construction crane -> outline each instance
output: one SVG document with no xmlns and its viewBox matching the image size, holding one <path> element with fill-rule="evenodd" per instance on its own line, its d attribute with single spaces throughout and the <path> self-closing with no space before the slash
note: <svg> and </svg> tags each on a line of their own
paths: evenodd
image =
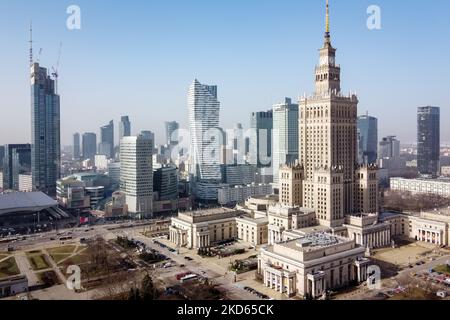
<svg viewBox="0 0 450 320">
<path fill-rule="evenodd" d="M 55 93 L 58 93 L 58 83 L 59 71 L 58 73 L 60 61 L 62 48 L 62 43 L 60 43 L 59 47 L 57 63 L 56 62 L 56 67 L 52 67 L 52 75 L 55 79 Z"/>
</svg>

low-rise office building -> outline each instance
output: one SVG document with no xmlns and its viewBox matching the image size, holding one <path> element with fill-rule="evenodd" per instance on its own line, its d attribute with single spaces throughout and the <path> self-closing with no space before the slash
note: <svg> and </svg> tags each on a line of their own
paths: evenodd
<svg viewBox="0 0 450 320">
<path fill-rule="evenodd" d="M 273 193 L 273 188 L 271 184 L 250 184 L 252 185 L 240 186 L 236 186 L 222 185 L 218 190 L 218 201 L 220 205 L 231 205 L 244 202 L 248 198 L 256 196 L 262 196 L 269 195 Z"/>
<path fill-rule="evenodd" d="M 410 192 L 416 194 L 432 194 L 441 196 L 446 197 L 450 197 L 450 179 L 446 178 L 436 179 L 430 179 L 422 178 L 416 179 L 394 178 L 390 178 L 390 186 L 391 190 L 399 191 L 403 191 Z"/>
</svg>

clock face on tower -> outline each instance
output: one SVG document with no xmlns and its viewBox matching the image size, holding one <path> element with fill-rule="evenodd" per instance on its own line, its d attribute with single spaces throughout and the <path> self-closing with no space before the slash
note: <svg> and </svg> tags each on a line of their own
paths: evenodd
<svg viewBox="0 0 450 320">
<path fill-rule="evenodd" d="M 334 65 L 335 63 L 335 58 L 333 57 L 329 57 L 329 63 L 330 65 Z"/>
</svg>

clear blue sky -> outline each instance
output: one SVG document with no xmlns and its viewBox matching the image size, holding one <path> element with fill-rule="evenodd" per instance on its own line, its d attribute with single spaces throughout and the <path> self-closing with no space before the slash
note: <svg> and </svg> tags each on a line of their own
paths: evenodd
<svg viewBox="0 0 450 320">
<path fill-rule="evenodd" d="M 56 64 L 59 41 L 63 42 L 60 70 L 60 85 L 62 120 L 62 144 L 69 144 L 73 132 L 95 131 L 112 119 L 117 123 L 121 115 L 127 114 L 131 117 L 133 134 L 142 129 L 155 131 L 159 143 L 163 138 L 163 121 L 178 120 L 185 127 L 187 123 L 186 93 L 194 77 L 203 83 L 218 85 L 221 104 L 221 125 L 227 129 L 239 121 L 248 128 L 250 112 L 268 109 L 286 96 L 296 99 L 298 95 L 313 92 L 314 67 L 318 60 L 318 48 L 322 46 L 324 27 L 324 0 L 131 0 L 127 1 L 111 0 L 0 0 L 0 37 L 3 46 L 0 52 L 1 81 L 0 144 L 29 142 L 30 112 L 29 101 L 28 34 L 29 22 L 33 19 L 36 54 L 42 47 L 41 64 L 50 67 Z M 362 115 L 366 111 L 379 118 L 380 135 L 395 134 L 404 142 L 414 142 L 416 133 L 416 107 L 426 105 L 441 106 L 442 141 L 450 143 L 449 103 L 450 0 L 369 0 L 330 0 L 332 41 L 338 52 L 338 62 L 342 66 L 343 91 L 356 91 L 360 100 L 359 110 Z M 82 30 L 72 32 L 66 28 L 66 8 L 73 3 L 81 7 Z M 382 12 L 382 30 L 372 32 L 366 28 L 367 7 L 372 4 L 380 5 Z"/>
</svg>

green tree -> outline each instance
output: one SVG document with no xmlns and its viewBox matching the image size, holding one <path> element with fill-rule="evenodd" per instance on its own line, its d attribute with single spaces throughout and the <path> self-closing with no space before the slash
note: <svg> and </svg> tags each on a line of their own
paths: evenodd
<svg viewBox="0 0 450 320">
<path fill-rule="evenodd" d="M 156 299 L 156 289 L 153 282 L 152 278 L 148 275 L 146 275 L 143 280 L 141 286 L 141 292 L 142 298 L 144 301 L 148 301 Z"/>
</svg>

